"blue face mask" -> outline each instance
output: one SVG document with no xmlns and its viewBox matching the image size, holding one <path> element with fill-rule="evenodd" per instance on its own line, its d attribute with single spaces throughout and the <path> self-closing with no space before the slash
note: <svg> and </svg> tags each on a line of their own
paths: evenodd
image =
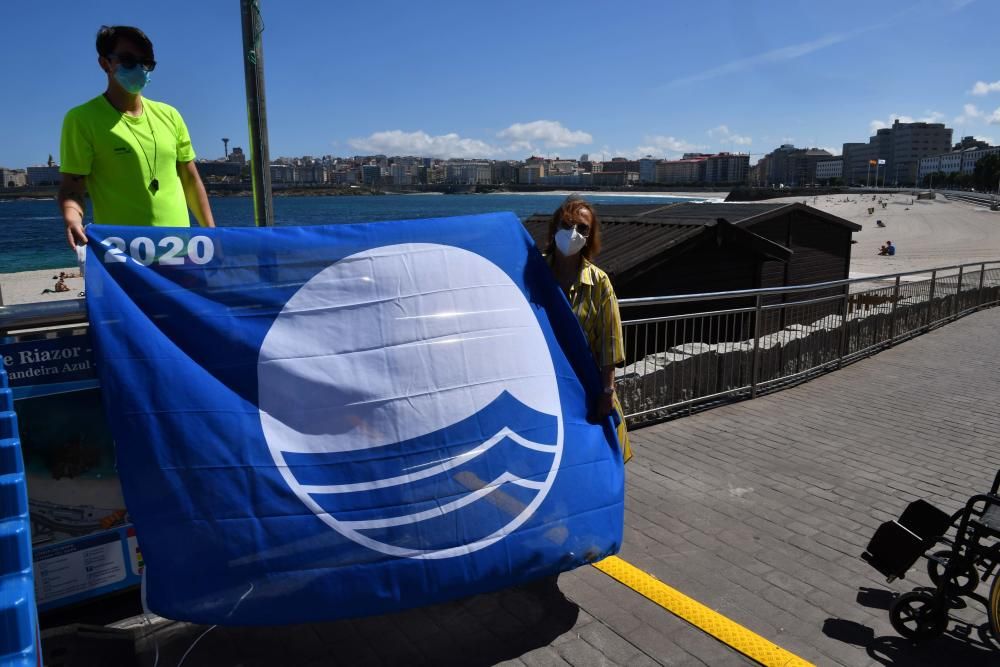
<svg viewBox="0 0 1000 667">
<path fill-rule="evenodd" d="M 118 66 L 113 75 L 115 79 L 125 90 L 131 94 L 138 94 L 148 83 L 150 79 L 150 73 L 145 70 L 142 66 L 137 64 L 131 68 L 126 68 L 120 65 Z"/>
</svg>

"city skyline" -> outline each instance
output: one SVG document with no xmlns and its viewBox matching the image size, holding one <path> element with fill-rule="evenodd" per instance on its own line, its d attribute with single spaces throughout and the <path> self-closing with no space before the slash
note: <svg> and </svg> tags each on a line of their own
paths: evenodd
<svg viewBox="0 0 1000 667">
<path fill-rule="evenodd" d="M 992 66 L 1000 50 L 990 39 L 967 38 L 967 25 L 989 25 L 1000 13 L 995 3 L 954 0 L 897 4 L 874 19 L 868 3 L 848 2 L 832 7 L 790 5 L 751 9 L 727 0 L 678 9 L 647 3 L 613 10 L 601 4 L 470 6 L 441 3 L 419 9 L 399 2 L 385 9 L 349 5 L 263 3 L 265 66 L 272 156 L 406 154 L 440 158 L 523 159 L 530 155 L 676 158 L 685 152 L 747 152 L 755 159 L 784 143 L 839 152 L 843 142 L 862 140 L 894 120 L 944 122 L 959 136 L 973 135 L 994 144 L 1000 136 L 1000 82 Z M 181 2 L 169 7 L 125 7 L 109 1 L 67 6 L 57 13 L 25 3 L 6 9 L 0 32 L 10 51 L 30 54 L 32 66 L 6 72 L 9 96 L 0 109 L 0 166 L 15 167 L 43 163 L 50 152 L 58 160 L 58 136 L 64 111 L 98 94 L 105 84 L 93 50 L 93 36 L 100 23 L 132 23 L 144 28 L 155 42 L 158 64 L 147 94 L 177 107 L 185 117 L 200 158 L 218 158 L 220 136 L 245 147 L 243 83 L 238 8 L 236 1 L 225 5 Z"/>
</svg>

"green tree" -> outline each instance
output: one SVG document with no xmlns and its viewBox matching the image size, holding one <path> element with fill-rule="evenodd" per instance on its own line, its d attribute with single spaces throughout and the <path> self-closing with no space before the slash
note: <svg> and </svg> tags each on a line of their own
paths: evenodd
<svg viewBox="0 0 1000 667">
<path fill-rule="evenodd" d="M 997 189 L 1000 178 L 1000 154 L 995 153 L 979 159 L 975 166 L 972 176 L 972 184 L 977 190 L 984 191 L 992 191 Z"/>
</svg>

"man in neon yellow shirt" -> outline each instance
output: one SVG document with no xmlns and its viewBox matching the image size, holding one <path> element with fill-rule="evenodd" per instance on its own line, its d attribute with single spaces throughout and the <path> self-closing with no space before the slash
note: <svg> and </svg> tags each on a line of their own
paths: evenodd
<svg viewBox="0 0 1000 667">
<path fill-rule="evenodd" d="M 58 199 L 66 227 L 67 241 L 72 248 L 87 243 L 83 227 L 85 190 L 90 192 L 95 223 L 118 225 L 189 226 L 188 208 L 202 227 L 215 227 L 206 191 L 195 167 L 195 155 L 187 128 L 180 114 L 171 106 L 144 98 L 141 92 L 155 66 L 152 43 L 140 29 L 127 26 L 102 26 L 97 35 L 98 63 L 107 75 L 107 89 L 103 94 L 68 111 L 62 127 L 60 170 L 63 176 Z"/>
</svg>

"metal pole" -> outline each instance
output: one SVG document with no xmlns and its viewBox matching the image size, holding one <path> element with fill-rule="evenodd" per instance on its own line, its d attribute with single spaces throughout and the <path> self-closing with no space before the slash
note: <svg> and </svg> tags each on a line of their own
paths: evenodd
<svg viewBox="0 0 1000 667">
<path fill-rule="evenodd" d="M 896 275 L 893 297 L 893 301 L 891 311 L 891 319 L 890 336 L 889 340 L 890 344 L 895 340 L 897 329 L 897 307 L 899 298 L 900 286 L 900 276 Z"/>
<path fill-rule="evenodd" d="M 842 312 L 842 322 L 839 349 L 838 369 L 842 367 L 844 358 L 846 354 L 848 325 L 850 305 L 850 287 L 845 287 L 843 311 Z"/>
<path fill-rule="evenodd" d="M 980 277 L 978 291 L 978 300 L 977 309 L 983 305 L 984 301 L 983 289 L 984 283 L 985 267 L 985 263 L 982 263 L 980 269 Z"/>
<path fill-rule="evenodd" d="M 929 290 L 927 314 L 926 328 L 929 328 L 932 322 L 933 298 L 934 300 L 936 281 L 936 275 L 937 271 L 936 269 L 932 271 L 931 282 Z"/>
<path fill-rule="evenodd" d="M 760 333 L 762 309 L 762 296 L 758 295 L 756 299 L 754 329 L 754 341 L 753 352 L 751 362 L 751 398 L 756 398 L 759 362 Z"/>
<path fill-rule="evenodd" d="M 955 296 L 955 300 L 954 304 L 953 315 L 957 316 L 959 309 L 959 303 L 961 295 L 963 277 L 964 267 L 960 267 L 959 269 L 957 285 Z"/>
<path fill-rule="evenodd" d="M 274 226 L 274 219 L 269 162 L 269 154 L 261 36 L 263 25 L 258 0 L 240 0 L 242 25 L 244 71 L 248 118 L 250 134 L 250 156 L 254 206 L 254 219 L 257 226 Z"/>
<path fill-rule="evenodd" d="M 869 160 L 866 172 L 866 188 L 870 187 L 870 171 L 871 163 Z"/>
</svg>

